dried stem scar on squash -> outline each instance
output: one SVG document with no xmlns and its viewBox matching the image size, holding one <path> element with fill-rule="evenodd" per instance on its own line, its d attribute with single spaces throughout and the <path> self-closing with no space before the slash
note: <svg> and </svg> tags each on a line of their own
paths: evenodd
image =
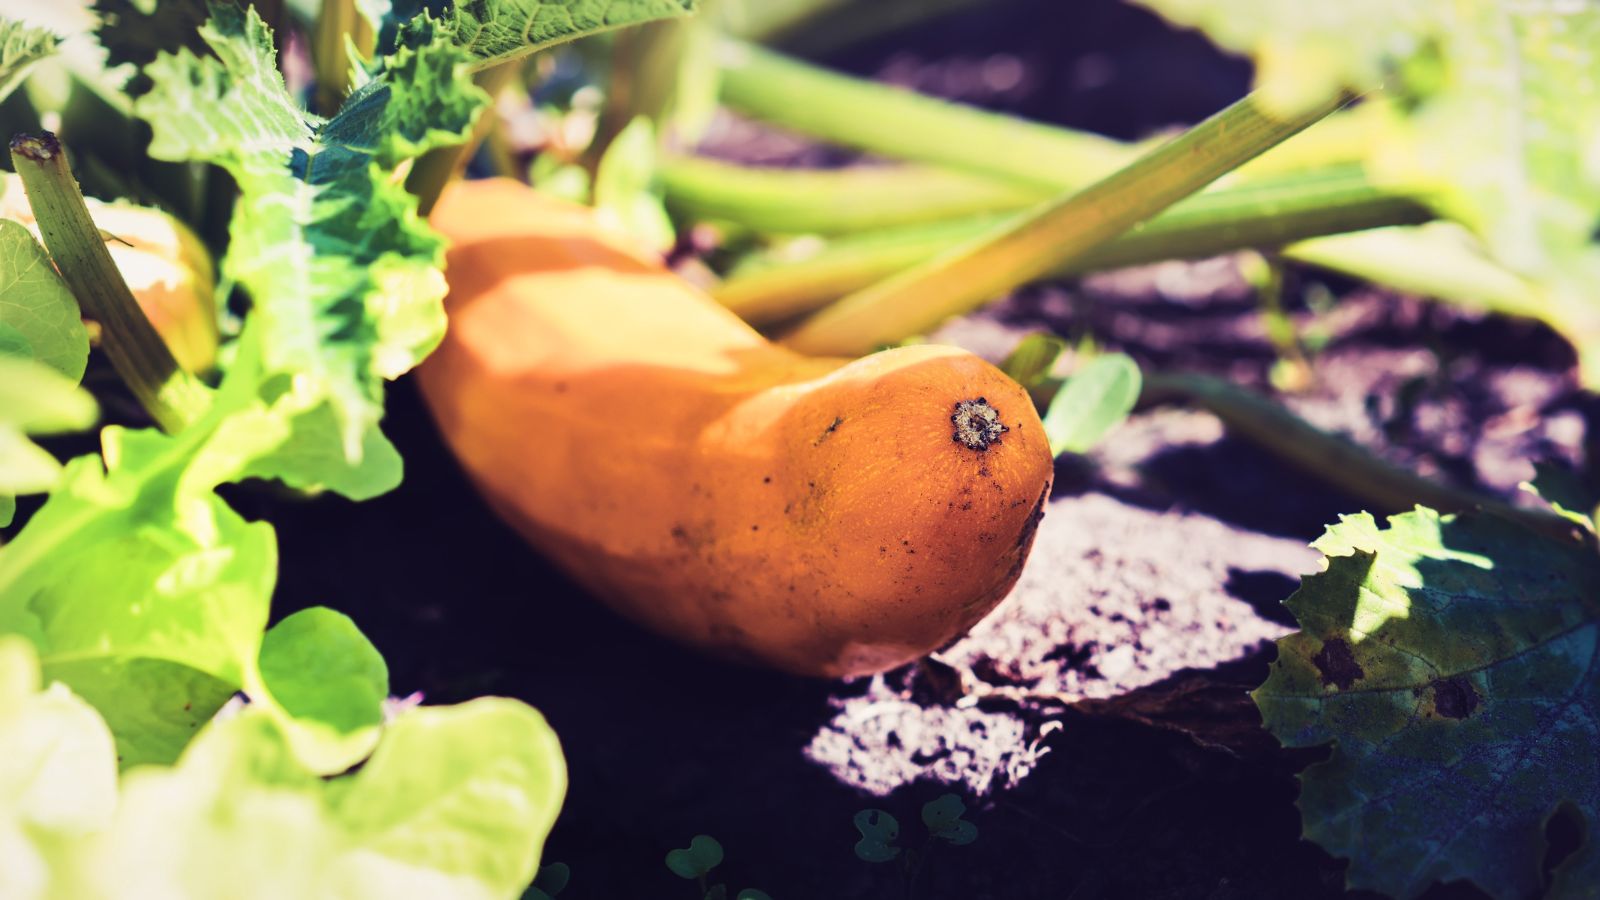
<svg viewBox="0 0 1600 900">
<path fill-rule="evenodd" d="M 837 676 L 882 670 L 919 657 L 962 634 L 1002 600 L 1019 575 L 1048 493 L 1053 468 L 1042 426 L 1025 391 L 970 352 L 943 346 L 900 347 L 852 361 L 803 357 L 767 341 L 728 311 L 600 226 L 586 208 L 548 198 L 507 179 L 456 184 L 444 194 L 431 219 L 449 241 L 448 337 L 417 374 L 425 397 L 447 441 L 497 513 L 581 583 L 624 614 L 673 638 L 726 655 L 808 675 Z"/>
</svg>

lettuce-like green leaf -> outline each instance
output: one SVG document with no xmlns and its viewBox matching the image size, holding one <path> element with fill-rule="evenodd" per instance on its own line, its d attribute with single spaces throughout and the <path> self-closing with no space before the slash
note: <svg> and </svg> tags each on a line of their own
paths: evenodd
<svg viewBox="0 0 1600 900">
<path fill-rule="evenodd" d="M 37 493 L 51 489 L 60 478 L 62 467 L 52 455 L 28 439 L 28 434 L 44 434 L 88 428 L 99 413 L 93 398 L 78 386 L 75 378 L 69 378 L 41 361 L 13 356 L 0 349 L 0 526 L 9 525 L 15 510 L 14 497 L 19 494 Z"/>
<path fill-rule="evenodd" d="M 50 896 L 52 869 L 62 863 L 61 845 L 102 830 L 110 824 L 116 801 L 117 773 L 111 736 L 96 712 L 59 683 L 41 691 L 39 665 L 29 642 L 15 637 L 0 638 L 0 896 L 28 900 Z"/>
<path fill-rule="evenodd" d="M 1420 509 L 1391 518 L 1383 529 L 1367 514 L 1346 517 L 1314 544 L 1328 556 L 1326 572 L 1307 577 L 1287 603 L 1303 630 L 1278 641 L 1279 657 L 1255 698 L 1267 728 L 1287 746 L 1334 745 L 1330 757 L 1302 773 L 1300 805 L 1306 837 L 1350 861 L 1347 884 L 1411 899 L 1437 881 L 1470 880 L 1496 899 L 1541 896 L 1546 822 L 1563 810 L 1576 815 L 1590 834 L 1600 818 L 1600 781 L 1594 750 L 1600 736 L 1600 558 L 1586 545 L 1556 541 L 1488 516 L 1444 516 Z M 1547 898 L 1589 897 L 1600 880 L 1600 849 L 1590 836 L 1559 868 Z"/>
<path fill-rule="evenodd" d="M 564 766 L 552 733 L 538 714 L 515 700 L 485 699 L 455 707 L 421 708 L 405 713 L 388 726 L 372 758 L 355 773 L 324 781 L 300 766 L 270 717 L 251 711 L 208 727 L 172 770 L 147 768 L 128 773 L 113 825 L 78 859 L 76 896 L 91 900 L 126 896 L 278 898 L 389 900 L 396 898 L 513 898 L 530 882 L 565 789 Z"/>
<path fill-rule="evenodd" d="M 70 897 L 85 900 L 155 896 L 184 900 L 220 897 L 354 900 L 515 898 L 530 881 L 565 790 L 565 767 L 555 737 L 539 714 L 514 700 L 488 699 L 453 707 L 424 707 L 405 712 L 390 724 L 371 758 L 358 771 L 326 780 L 303 766 L 275 717 L 257 708 L 208 724 L 172 768 L 143 766 L 125 773 L 119 792 L 111 735 L 93 709 L 57 682 L 42 691 L 39 665 L 28 642 L 13 637 L 0 639 L 0 895 L 10 898 Z"/>
<path fill-rule="evenodd" d="M 304 764 L 320 772 L 339 772 L 370 752 L 385 692 L 381 659 L 346 619 L 326 611 L 303 613 L 263 644 L 276 572 L 276 540 L 270 524 L 246 522 L 213 492 L 285 439 L 289 426 L 262 404 L 242 405 L 237 396 L 253 382 L 253 365 L 246 359 L 219 391 L 212 417 L 175 436 L 109 427 L 104 433 L 105 467 L 92 456 L 70 462 L 56 491 L 11 544 L 0 550 L 0 633 L 25 635 L 38 647 L 47 677 L 61 680 L 99 709 L 114 731 L 121 765 L 171 762 L 195 732 L 234 692 L 242 689 L 277 718 Z M 304 682 L 282 673 L 318 655 L 319 696 L 309 696 Z"/>
<path fill-rule="evenodd" d="M 259 705 L 282 718 L 281 727 L 299 757 L 317 771 L 335 771 L 370 752 L 383 716 L 383 704 L 389 689 L 387 666 L 379 653 L 348 617 L 327 608 L 312 608 L 292 614 L 268 631 L 259 652 L 260 689 L 248 690 Z"/>
</svg>

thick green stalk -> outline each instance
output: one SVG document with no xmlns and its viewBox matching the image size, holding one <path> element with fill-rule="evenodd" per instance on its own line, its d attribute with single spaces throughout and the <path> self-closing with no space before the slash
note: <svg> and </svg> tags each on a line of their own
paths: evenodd
<svg viewBox="0 0 1600 900">
<path fill-rule="evenodd" d="M 1304 472 L 1346 491 L 1384 513 L 1403 512 L 1421 504 L 1442 512 L 1461 512 L 1479 509 L 1499 515 L 1560 539 L 1572 539 L 1576 528 L 1571 521 L 1544 510 L 1526 509 L 1474 492 L 1435 482 L 1380 458 L 1371 451 L 1344 438 L 1322 431 L 1268 398 L 1219 378 L 1195 374 L 1145 373 L 1141 403 L 1189 402 L 1211 411 L 1231 429 Z"/>
<path fill-rule="evenodd" d="M 1110 138 L 1027 122 L 1016 117 L 979 110 L 828 71 L 731 38 L 718 45 L 722 74 L 720 85 L 722 102 L 746 114 L 822 139 L 899 158 L 934 163 L 1057 190 L 1086 184 L 1129 160 L 1130 148 Z"/>
<path fill-rule="evenodd" d="M 163 430 L 175 433 L 204 413 L 210 404 L 210 390 L 181 368 L 136 301 L 106 247 L 105 240 L 93 220 L 68 165 L 65 152 L 53 134 L 17 135 L 10 143 L 12 164 L 22 181 L 46 247 L 86 317 L 101 324 L 101 346 L 119 375 Z"/>
<path fill-rule="evenodd" d="M 935 98 L 834 72 L 733 38 L 724 38 L 718 46 L 721 101 L 742 113 L 826 141 L 908 161 L 931 163 L 1058 192 L 1083 187 L 1132 160 L 1151 143 L 1128 144 L 1098 134 L 1034 122 Z M 1380 99 L 1374 99 L 1330 117 L 1314 132 L 1288 142 L 1246 166 L 1242 173 L 1253 177 L 1359 161 L 1367 155 L 1376 136 L 1393 127 L 1398 115 Z"/>
<path fill-rule="evenodd" d="M 1265 178 L 1205 192 L 1184 200 L 1119 237 L 1051 269 L 1049 277 L 1070 277 L 1088 272 L 1167 259 L 1199 258 L 1246 248 L 1276 247 L 1309 237 L 1425 221 L 1432 215 L 1419 201 L 1373 184 L 1357 166 L 1343 166 L 1304 175 Z M 837 239 L 804 258 L 790 259 L 782 247 L 740 265 L 714 292 L 717 299 L 756 325 L 769 325 L 813 311 L 828 302 L 919 263 L 992 230 L 1000 219 L 989 216 L 880 231 Z M 779 215 L 756 212 L 756 221 L 767 221 Z"/>
<path fill-rule="evenodd" d="M 861 166 L 829 170 L 753 168 L 675 154 L 662 160 L 658 171 L 670 210 L 688 220 L 729 220 L 744 228 L 770 233 L 807 233 L 830 234 L 884 228 L 979 214 L 1021 209 L 1043 199 L 1043 191 L 958 171 L 928 166 Z"/>
<path fill-rule="evenodd" d="M 1280 119 L 1261 108 L 1254 96 L 1248 96 L 1092 186 L 1003 224 L 991 234 L 847 297 L 807 320 L 783 342 L 802 352 L 835 355 L 859 354 L 930 329 L 951 316 L 965 313 L 1113 239 L 1332 112 L 1340 103 L 1335 97 L 1288 119 Z"/>
</svg>

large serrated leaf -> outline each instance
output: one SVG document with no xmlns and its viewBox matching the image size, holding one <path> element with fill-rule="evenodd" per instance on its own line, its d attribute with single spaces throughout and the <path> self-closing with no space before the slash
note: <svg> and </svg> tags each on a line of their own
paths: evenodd
<svg viewBox="0 0 1600 900">
<path fill-rule="evenodd" d="M 399 163 L 434 146 L 461 141 L 487 99 L 466 74 L 467 56 L 425 18 L 407 28 L 396 51 L 378 61 L 369 81 L 326 123 L 304 112 L 287 92 L 276 67 L 271 33 L 255 12 L 214 4 L 212 17 L 201 33 L 216 57 L 198 57 L 187 51 L 162 55 L 146 69 L 155 86 L 136 106 L 155 131 L 150 153 L 169 160 L 208 160 L 229 169 L 241 186 L 223 271 L 250 291 L 266 375 L 286 375 L 291 381 L 272 389 L 267 399 L 301 418 L 334 419 L 343 460 L 319 455 L 302 441 L 281 466 L 259 460 L 252 474 L 281 475 L 297 485 L 351 486 L 365 496 L 394 485 L 393 453 L 365 453 L 381 439 L 382 383 L 413 367 L 443 337 L 443 242 L 416 216 L 416 202 L 392 176 Z M 388 483 L 359 468 L 369 459 L 384 467 Z M 306 462 L 319 459 L 331 464 L 320 472 L 305 470 Z M 325 429 L 297 424 L 293 430 L 303 437 Z"/>
<path fill-rule="evenodd" d="M 1600 167 L 1594 166 L 1594 148 L 1600 144 L 1600 4 L 1549 0 L 1509 3 L 1492 0 L 1378 0 L 1316 5 L 1230 0 L 1138 0 L 1176 22 L 1200 27 L 1221 46 L 1252 54 L 1257 65 L 1257 88 L 1266 96 L 1282 95 L 1287 103 L 1340 82 L 1362 92 L 1382 88 L 1365 99 L 1404 112 L 1366 136 L 1367 164 L 1376 179 L 1410 189 L 1478 233 L 1498 264 L 1532 280 L 1526 301 L 1578 347 L 1587 383 L 1600 384 L 1600 247 L 1594 241 L 1595 221 L 1600 218 Z"/>
<path fill-rule="evenodd" d="M 1436 881 L 1470 880 L 1498 899 L 1535 896 L 1542 887 L 1546 821 L 1562 807 L 1584 818 L 1591 836 L 1600 820 L 1600 778 L 1593 751 L 1600 737 L 1600 559 L 1586 546 L 1553 541 L 1488 516 L 1444 516 L 1420 509 L 1393 518 L 1383 529 L 1367 514 L 1346 517 L 1314 544 L 1329 557 L 1326 572 L 1308 577 L 1287 603 L 1303 630 L 1279 641 L 1279 659 L 1255 697 L 1268 729 L 1287 746 L 1333 745 L 1332 756 L 1302 773 L 1301 806 L 1306 836 L 1350 862 L 1348 885 L 1414 898 Z M 1550 897 L 1579 897 L 1600 882 L 1600 851 L 1591 839 L 1566 862 Z"/>
<path fill-rule="evenodd" d="M 4 99 L 20 84 L 28 69 L 36 62 L 56 52 L 58 41 L 55 35 L 45 30 L 0 17 L 0 100 Z"/>
<path fill-rule="evenodd" d="M 549 46 L 593 33 L 664 18 L 686 15 L 695 10 L 698 0 L 466 0 L 455 6 L 450 19 L 456 42 L 476 60 L 478 66 L 490 65 L 528 54 Z"/>
</svg>

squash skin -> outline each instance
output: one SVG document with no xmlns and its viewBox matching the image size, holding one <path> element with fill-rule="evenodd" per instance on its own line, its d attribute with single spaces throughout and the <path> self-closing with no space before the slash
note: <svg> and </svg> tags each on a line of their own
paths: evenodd
<svg viewBox="0 0 1600 900">
<path fill-rule="evenodd" d="M 1053 464 L 1039 419 L 1024 389 L 983 360 L 957 348 L 927 345 L 888 350 L 853 361 L 807 358 L 770 343 L 712 300 L 599 226 L 587 208 L 545 197 L 511 180 L 453 184 L 435 207 L 431 223 L 452 242 L 447 261 L 449 331 L 416 375 L 440 431 L 496 512 L 581 584 L 626 616 L 673 638 L 731 657 L 806 675 L 833 677 L 877 672 L 915 659 L 957 638 L 991 610 L 1016 582 L 1049 492 Z M 1006 431 L 981 451 L 952 439 L 957 403 L 980 398 L 1000 413 Z"/>
</svg>

